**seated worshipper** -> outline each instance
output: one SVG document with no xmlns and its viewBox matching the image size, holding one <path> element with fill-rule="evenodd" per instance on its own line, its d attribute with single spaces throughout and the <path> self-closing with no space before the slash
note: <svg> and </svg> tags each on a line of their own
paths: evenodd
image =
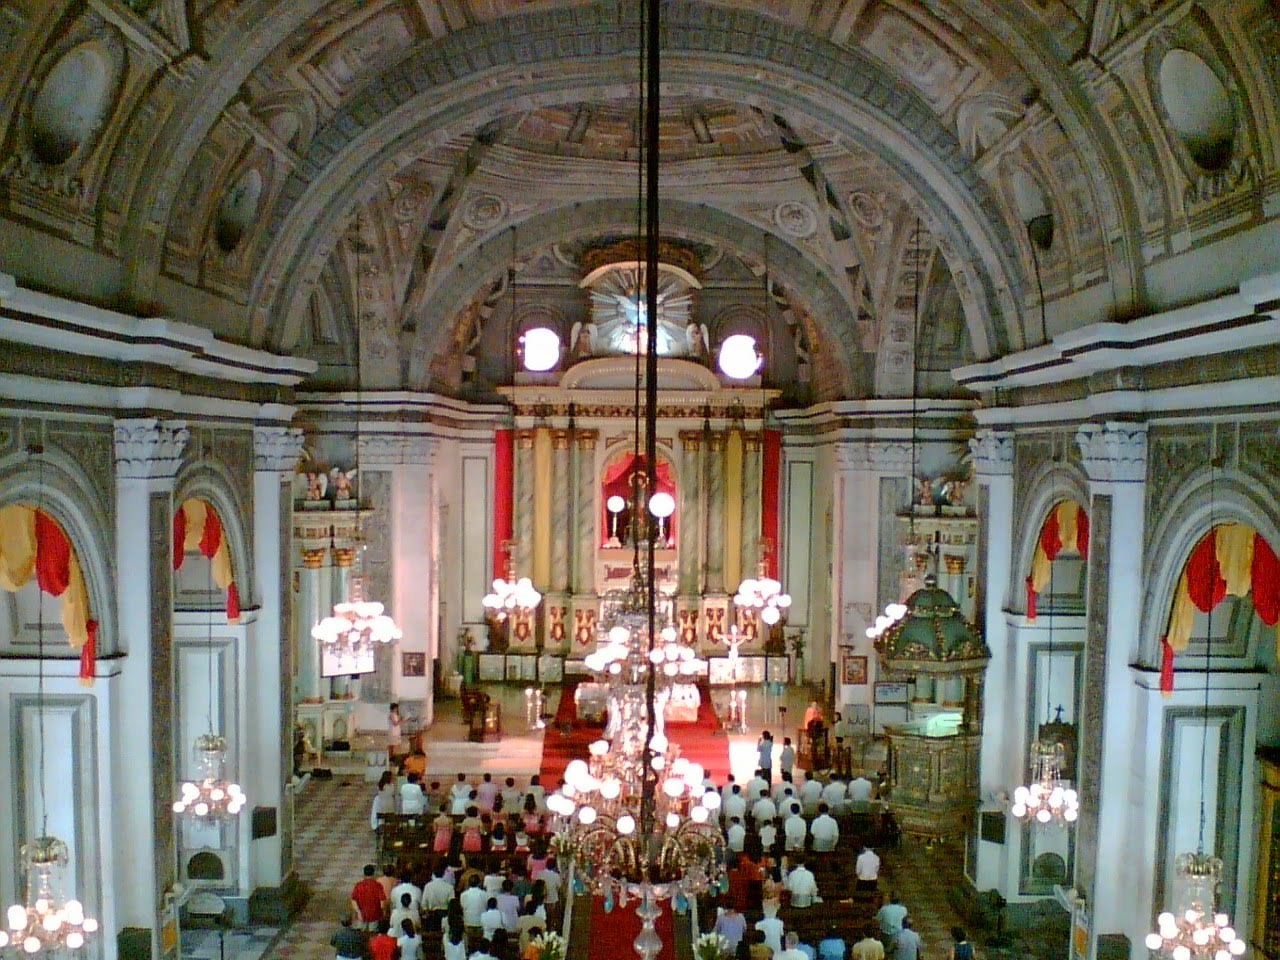
<svg viewBox="0 0 1280 960">
<path fill-rule="evenodd" d="M 477 874 L 471 876 L 467 888 L 463 890 L 458 899 L 462 909 L 463 921 L 468 931 L 479 935 L 481 928 L 481 916 L 487 906 L 488 896 L 481 886 L 481 876 Z"/>
<path fill-rule="evenodd" d="M 407 776 L 406 782 L 399 787 L 400 813 L 407 816 L 422 814 L 426 808 L 426 798 L 421 786 L 421 778 L 419 774 L 411 773 Z"/>
<path fill-rule="evenodd" d="M 482 781 L 477 788 L 477 805 L 482 813 L 493 813 L 494 803 L 500 792 L 497 784 L 493 782 L 491 773 L 485 772 L 482 777 Z"/>
<path fill-rule="evenodd" d="M 502 960 L 494 954 L 492 942 L 486 938 L 481 938 L 478 945 L 477 949 L 470 954 L 468 960 Z"/>
<path fill-rule="evenodd" d="M 454 821 L 448 810 L 448 801 L 442 801 L 438 813 L 432 822 L 434 830 L 432 849 L 435 853 L 445 854 L 449 852 L 454 830 Z"/>
<path fill-rule="evenodd" d="M 782 938 L 784 931 L 784 923 L 776 916 L 778 908 L 775 904 L 763 909 L 764 915 L 762 919 L 754 924 L 754 929 L 764 934 L 765 942 L 775 954 L 782 950 Z"/>
<path fill-rule="evenodd" d="M 375 877 L 376 869 L 375 865 L 366 865 L 363 871 L 363 877 L 353 887 L 350 898 L 354 920 L 359 929 L 366 931 L 375 931 L 382 918 L 387 897 L 386 891 Z"/>
<path fill-rule="evenodd" d="M 508 878 L 503 882 L 502 891 L 496 896 L 497 906 L 503 918 L 503 928 L 510 932 L 516 932 L 521 903 L 521 898 L 514 893 L 514 879 Z"/>
<path fill-rule="evenodd" d="M 369 950 L 368 941 L 365 933 L 354 928 L 350 917 L 343 917 L 340 922 L 340 927 L 331 938 L 331 946 L 335 948 L 337 960 L 362 960 L 369 956 Z"/>
<path fill-rule="evenodd" d="M 828 806 L 824 803 L 819 803 L 818 814 L 814 819 L 809 829 L 813 839 L 812 849 L 816 852 L 828 852 L 834 850 L 839 840 L 839 827 L 835 818 L 831 816 Z"/>
<path fill-rule="evenodd" d="M 821 801 L 823 784 L 810 773 L 806 773 L 804 783 L 800 786 L 799 795 L 802 803 L 804 814 L 811 817 L 816 815 L 818 805 Z"/>
<path fill-rule="evenodd" d="M 746 838 L 746 831 L 743 825 L 740 817 L 734 815 L 726 832 L 726 839 L 728 848 L 731 852 L 740 853 L 743 851 Z"/>
<path fill-rule="evenodd" d="M 417 773 L 420 779 L 425 776 L 427 758 L 420 741 L 415 737 L 413 746 L 400 765 L 400 772 L 406 776 L 410 773 Z"/>
<path fill-rule="evenodd" d="M 456 780 L 449 793 L 451 806 L 450 813 L 454 815 L 464 815 L 469 804 L 473 789 L 467 781 L 465 773 L 459 772 Z"/>
<path fill-rule="evenodd" d="M 881 863 L 879 856 L 863 843 L 855 863 L 856 889 L 863 890 L 873 890 L 878 888 L 878 876 Z"/>
<path fill-rule="evenodd" d="M 725 938 L 730 953 L 735 953 L 746 932 L 746 921 L 744 916 L 735 909 L 732 903 L 727 903 L 720 910 L 716 920 L 713 932 Z"/>
<path fill-rule="evenodd" d="M 491 829 L 489 837 L 489 847 L 491 852 L 509 852 L 514 848 L 513 835 L 508 833 L 504 821 L 498 820 Z"/>
<path fill-rule="evenodd" d="M 742 793 L 740 785 L 734 784 L 731 791 L 722 803 L 722 819 L 724 823 L 729 823 L 735 816 L 745 820 L 747 804 L 746 798 Z"/>
<path fill-rule="evenodd" d="M 880 929 L 882 942 L 887 946 L 891 947 L 897 934 L 902 928 L 902 921 L 907 915 L 907 908 L 902 905 L 896 893 L 891 893 L 888 899 L 877 912 L 875 917 Z"/>
<path fill-rule="evenodd" d="M 746 790 L 746 798 L 748 803 L 752 804 L 761 797 L 765 795 L 769 792 L 769 780 L 765 778 L 762 770 L 757 770 L 752 779 L 748 782 Z"/>
<path fill-rule="evenodd" d="M 902 927 L 894 938 L 893 947 L 893 960 L 919 960 L 923 955 L 923 947 L 922 940 L 912 927 L 910 916 L 903 918 Z"/>
<path fill-rule="evenodd" d="M 774 953 L 773 960 L 809 960 L 809 954 L 800 949 L 800 944 L 798 934 L 790 932 L 785 935 L 784 942 L 784 949 Z"/>
<path fill-rule="evenodd" d="M 536 810 L 540 813 L 545 813 L 545 799 L 546 795 L 545 790 L 540 783 L 540 776 L 535 774 L 531 777 L 529 787 L 525 797 L 534 797 Z"/>
<path fill-rule="evenodd" d="M 795 867 L 787 874 L 786 885 L 791 895 L 791 905 L 796 908 L 807 908 L 816 902 L 820 902 L 816 880 L 813 874 L 805 865 L 803 859 L 797 858 Z"/>
<path fill-rule="evenodd" d="M 774 821 L 770 819 L 757 824 L 757 832 L 762 849 L 765 851 L 774 852 L 777 842 L 777 828 Z"/>
<path fill-rule="evenodd" d="M 818 960 L 845 960 L 846 950 L 846 945 L 836 926 L 832 924 L 823 938 L 818 945 Z"/>
<path fill-rule="evenodd" d="M 462 852 L 467 853 L 481 852 L 483 845 L 484 824 L 479 815 L 478 808 L 472 805 L 466 808 L 466 814 L 458 827 L 462 832 Z"/>
<path fill-rule="evenodd" d="M 376 830 L 379 826 L 379 815 L 396 813 L 396 799 L 395 776 L 391 771 L 384 771 L 379 780 L 378 787 L 372 802 L 370 816 L 370 828 Z"/>
<path fill-rule="evenodd" d="M 752 805 L 752 817 L 755 821 L 758 829 L 763 821 L 772 820 L 777 817 L 778 811 L 777 806 L 771 798 L 767 796 L 762 796 Z"/>
<path fill-rule="evenodd" d="M 403 893 L 391 912 L 389 923 L 391 929 L 400 930 L 402 921 L 406 919 L 414 920 L 415 926 L 420 919 L 420 914 L 409 893 Z"/>
<path fill-rule="evenodd" d="M 399 935 L 397 939 L 400 953 L 400 960 L 423 960 L 423 954 L 422 939 L 413 920 L 406 918 L 401 923 Z"/>
<path fill-rule="evenodd" d="M 806 822 L 802 816 L 800 804 L 796 801 L 792 801 L 789 808 L 789 812 L 784 822 L 784 839 L 785 849 L 789 852 L 800 851 L 804 850 L 808 829 Z"/>
<path fill-rule="evenodd" d="M 503 811 L 508 814 L 518 813 L 523 801 L 523 794 L 515 785 L 515 778 L 507 777 L 503 788 L 500 794 L 502 801 Z"/>
<path fill-rule="evenodd" d="M 874 924 L 868 924 L 864 929 L 863 938 L 855 943 L 850 950 L 850 960 L 885 960 L 885 953 L 883 945 L 876 935 L 876 928 Z"/>
<path fill-rule="evenodd" d="M 503 916 L 497 905 L 497 898 L 492 896 L 488 898 L 486 908 L 482 913 L 480 918 L 484 939 L 492 940 L 497 930 L 503 927 Z"/>
<path fill-rule="evenodd" d="M 395 960 L 395 956 L 398 945 L 397 939 L 389 935 L 389 931 L 393 927 L 386 921 L 382 921 L 379 925 L 377 933 L 369 939 L 368 946 L 371 960 Z"/>
<path fill-rule="evenodd" d="M 443 951 L 443 960 L 467 960 L 467 947 L 465 934 L 462 929 L 448 933 L 444 938 L 442 943 Z"/>
</svg>

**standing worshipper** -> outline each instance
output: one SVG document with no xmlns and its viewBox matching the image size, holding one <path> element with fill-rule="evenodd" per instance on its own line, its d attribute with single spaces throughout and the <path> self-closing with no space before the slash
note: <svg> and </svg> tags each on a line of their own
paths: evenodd
<svg viewBox="0 0 1280 960">
<path fill-rule="evenodd" d="M 844 939 L 839 935 L 838 928 L 834 925 L 829 926 L 828 931 L 818 945 L 818 960 L 845 960 L 846 946 Z"/>
<path fill-rule="evenodd" d="M 921 938 L 912 928 L 910 917 L 903 917 L 902 926 L 894 938 L 893 947 L 893 960 L 921 960 L 923 953 L 923 946 Z"/>
<path fill-rule="evenodd" d="M 878 886 L 878 876 L 881 864 L 879 856 L 864 843 L 855 861 L 856 889 L 861 890 L 875 890 Z"/>
<path fill-rule="evenodd" d="M 795 762 L 795 751 L 790 737 L 784 736 L 783 745 L 780 754 L 779 761 L 780 775 L 783 780 L 789 782 L 791 781 Z"/>
<path fill-rule="evenodd" d="M 729 953 L 735 953 L 746 932 L 746 924 L 745 917 L 735 909 L 733 903 L 729 902 L 722 907 L 715 923 L 714 932 L 724 937 L 728 945 Z"/>
<path fill-rule="evenodd" d="M 764 730 L 757 744 L 759 777 L 764 780 L 767 788 L 772 778 L 774 742 L 770 731 Z"/>
<path fill-rule="evenodd" d="M 387 736 L 387 743 L 388 759 L 393 759 L 399 751 L 402 736 L 401 721 L 398 702 L 394 702 L 389 705 Z"/>
<path fill-rule="evenodd" d="M 880 928 L 882 943 L 888 948 L 892 948 L 896 935 L 902 928 L 902 924 L 907 915 L 907 908 L 903 906 L 895 893 L 891 893 L 888 899 L 876 913 L 875 918 Z"/>
<path fill-rule="evenodd" d="M 885 953 L 883 945 L 876 935 L 876 928 L 874 924 L 869 924 L 865 927 L 863 939 L 855 943 L 850 950 L 850 960 L 885 960 Z"/>
<path fill-rule="evenodd" d="M 355 923 L 359 925 L 359 929 L 365 931 L 374 931 L 382 919 L 387 898 L 387 892 L 375 877 L 376 867 L 371 864 L 364 867 L 363 876 L 353 887 L 350 898 Z"/>
<path fill-rule="evenodd" d="M 951 960 L 974 960 L 973 946 L 968 940 L 963 928 L 955 926 L 950 931 L 954 944 L 951 954 Z"/>
<path fill-rule="evenodd" d="M 363 932 L 354 928 L 351 917 L 342 917 L 339 929 L 331 936 L 331 946 L 335 948 L 336 954 L 336 960 L 368 960 L 369 954 L 368 940 Z"/>
<path fill-rule="evenodd" d="M 378 932 L 370 938 L 368 944 L 371 960 L 395 960 L 395 952 L 398 946 L 397 940 L 389 934 L 390 926 L 388 922 L 384 921 L 379 924 Z"/>
</svg>

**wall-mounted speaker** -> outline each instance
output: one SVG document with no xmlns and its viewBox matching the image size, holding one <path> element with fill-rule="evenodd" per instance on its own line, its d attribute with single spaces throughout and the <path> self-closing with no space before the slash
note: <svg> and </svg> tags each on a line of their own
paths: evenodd
<svg viewBox="0 0 1280 960">
<path fill-rule="evenodd" d="M 989 811 L 980 813 L 980 836 L 983 841 L 999 844 L 1004 844 L 1006 835 L 1006 819 L 1003 811 Z"/>
<path fill-rule="evenodd" d="M 269 806 L 258 806 L 253 809 L 251 824 L 251 839 L 258 839 L 276 836 L 277 831 L 277 808 Z"/>
</svg>

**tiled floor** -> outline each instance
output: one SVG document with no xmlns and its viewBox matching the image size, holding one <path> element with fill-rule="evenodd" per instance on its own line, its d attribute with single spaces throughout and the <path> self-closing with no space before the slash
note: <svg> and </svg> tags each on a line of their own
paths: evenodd
<svg viewBox="0 0 1280 960">
<path fill-rule="evenodd" d="M 301 915 L 282 931 L 266 928 L 228 933 L 222 960 L 333 960 L 329 940 L 348 907 L 348 894 L 363 865 L 372 861 L 374 840 L 367 821 L 374 788 L 360 777 L 311 780 L 297 795 L 296 868 L 312 894 Z M 525 778 L 537 769 L 540 760 L 542 731 L 527 728 L 522 690 L 501 687 L 505 734 L 501 744 L 468 744 L 455 704 L 444 704 L 428 743 L 428 775 L 486 771 Z M 930 848 L 904 842 L 900 850 L 884 851 L 884 885 L 897 891 L 911 912 L 926 947 L 925 960 L 945 960 L 950 950 L 949 929 L 956 921 L 947 900 L 947 889 L 959 879 L 960 851 L 944 846 Z M 795 723 L 778 712 L 780 700 L 754 692 L 748 706 L 749 731 L 730 736 L 730 755 L 735 775 L 748 778 L 753 762 L 755 741 L 766 724 L 779 744 L 783 735 L 794 734 Z M 219 960 L 218 935 L 211 931 L 188 931 L 183 934 L 183 956 L 189 960 Z M 791 718 L 802 715 L 804 692 L 792 689 L 788 702 Z M 557 706 L 554 694 L 545 707 L 552 714 Z"/>
</svg>

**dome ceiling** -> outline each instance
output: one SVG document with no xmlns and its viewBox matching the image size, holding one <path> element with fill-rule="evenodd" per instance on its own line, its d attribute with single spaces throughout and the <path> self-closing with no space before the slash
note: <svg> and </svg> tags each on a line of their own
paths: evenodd
<svg viewBox="0 0 1280 960">
<path fill-rule="evenodd" d="M 622 233 L 634 222 L 638 3 L 549 0 L 137 0 L 113 6 L 10 0 L 0 3 L 0 94 L 4 108 L 3 215 L 31 236 L 50 233 L 82 249 L 72 274 L 7 245 L 0 267 L 52 288 L 203 322 L 233 340 L 315 355 L 338 380 L 361 344 L 361 377 L 372 386 L 424 389 L 513 262 L 520 271 L 557 247 Z M 664 233 L 731 257 L 810 324 L 809 350 L 839 354 L 816 380 L 823 397 L 904 394 L 912 368 L 933 370 L 1039 343 L 1048 331 L 1137 312 L 1155 303 L 1148 279 L 1165 261 L 1222 235 L 1249 203 L 1269 217 L 1259 189 L 1276 165 L 1277 26 L 1264 0 L 1221 5 L 1023 0 L 686 0 L 665 5 L 662 126 Z M 1051 318 L 1039 320 L 1037 268 Z M 916 293 L 929 313 L 914 327 Z M 1177 281 L 1214 283 L 1199 271 Z"/>
</svg>

